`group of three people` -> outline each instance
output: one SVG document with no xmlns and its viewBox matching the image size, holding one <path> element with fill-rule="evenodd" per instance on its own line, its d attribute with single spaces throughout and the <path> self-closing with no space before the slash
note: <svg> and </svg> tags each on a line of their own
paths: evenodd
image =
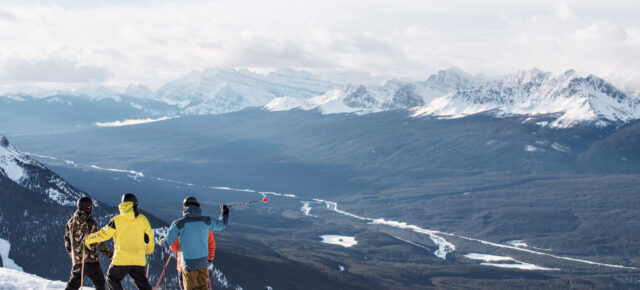
<svg viewBox="0 0 640 290">
<path fill-rule="evenodd" d="M 65 231 L 65 247 L 72 261 L 71 275 L 66 289 L 80 289 L 83 275 L 88 276 L 93 282 L 97 290 L 105 289 L 105 279 L 99 263 L 98 248 L 111 262 L 107 274 L 107 283 L 110 289 L 122 289 L 121 280 L 128 274 L 138 289 L 145 290 L 152 289 L 145 272 L 147 256 L 153 254 L 155 245 L 153 231 L 146 217 L 138 212 L 138 199 L 133 193 L 125 193 L 119 206 L 120 214 L 114 217 L 100 230 L 91 215 L 94 204 L 90 197 L 82 197 L 76 202 L 77 210 L 67 223 Z M 212 262 L 215 251 L 215 242 L 213 238 L 213 231 L 223 231 L 228 223 L 229 210 L 226 205 L 221 205 L 221 215 L 217 218 L 203 216 L 198 200 L 194 197 L 187 197 L 183 202 L 183 217 L 172 223 L 166 237 L 159 240 L 160 246 L 169 246 L 178 253 L 178 268 L 180 272 L 180 288 L 189 290 L 207 289 L 209 282 L 208 266 Z M 114 250 L 113 253 L 104 242 L 113 238 Z"/>
</svg>

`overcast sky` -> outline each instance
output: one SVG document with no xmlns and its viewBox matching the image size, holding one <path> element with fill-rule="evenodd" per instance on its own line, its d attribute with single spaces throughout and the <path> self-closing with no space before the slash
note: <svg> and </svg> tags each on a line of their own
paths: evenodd
<svg viewBox="0 0 640 290">
<path fill-rule="evenodd" d="M 457 0 L 430 1 L 424 0 L 352 0 L 287 1 L 283 0 L 254 1 L 236 0 L 204 1 L 27 1 L 0 1 L 0 86 L 5 89 L 42 86 L 51 87 L 69 87 L 85 84 L 100 84 L 114 88 L 123 87 L 130 83 L 144 83 L 153 89 L 190 71 L 211 67 L 247 68 L 262 71 L 285 67 L 315 71 L 352 70 L 422 79 L 439 69 L 455 66 L 472 73 L 498 75 L 535 67 L 550 71 L 561 71 L 571 68 L 603 76 L 623 88 L 640 89 L 640 1 L 590 0 L 569 1 Z"/>
</svg>

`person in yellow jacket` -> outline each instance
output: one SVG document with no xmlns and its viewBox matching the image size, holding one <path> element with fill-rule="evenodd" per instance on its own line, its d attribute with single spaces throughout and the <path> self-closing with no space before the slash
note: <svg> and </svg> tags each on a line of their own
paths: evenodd
<svg viewBox="0 0 640 290">
<path fill-rule="evenodd" d="M 115 290 L 119 290 L 123 289 L 121 281 L 128 273 L 139 290 L 151 290 L 152 288 L 145 274 L 146 256 L 152 254 L 155 246 L 153 233 L 150 225 L 146 217 L 138 212 L 138 204 L 137 197 L 131 193 L 127 193 L 122 196 L 122 201 L 119 206 L 120 214 L 112 218 L 109 223 L 98 231 L 88 236 L 85 240 L 85 245 L 90 248 L 92 244 L 99 243 L 107 240 L 113 238 L 114 246 L 114 253 L 111 264 L 107 272 L 107 280 L 109 289 Z"/>
</svg>

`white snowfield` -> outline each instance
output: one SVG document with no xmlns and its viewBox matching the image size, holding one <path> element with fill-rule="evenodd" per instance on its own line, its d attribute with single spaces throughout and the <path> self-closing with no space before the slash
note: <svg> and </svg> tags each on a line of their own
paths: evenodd
<svg viewBox="0 0 640 290">
<path fill-rule="evenodd" d="M 302 205 L 300 209 L 301 212 L 306 216 L 310 217 L 314 217 L 314 215 L 310 214 L 310 212 L 312 209 L 312 207 L 310 207 L 310 202 L 308 201 L 301 201 Z"/>
<path fill-rule="evenodd" d="M 496 267 L 517 269 L 526 270 L 538 270 L 545 271 L 556 270 L 560 270 L 557 268 L 548 268 L 539 266 L 532 264 L 519 261 L 509 257 L 500 256 L 474 253 L 464 255 L 467 259 L 477 260 L 484 261 L 479 264 L 483 265 Z"/>
<path fill-rule="evenodd" d="M 65 289 L 66 285 L 66 282 L 49 280 L 30 274 L 7 268 L 0 267 L 0 289 L 7 290 L 48 290 Z M 95 288 L 85 287 L 82 289 L 93 289 Z"/>
<path fill-rule="evenodd" d="M 321 235 L 322 243 L 332 244 L 341 246 L 346 247 L 351 247 L 357 244 L 355 237 L 336 235 Z"/>
<path fill-rule="evenodd" d="M 23 271 L 23 269 L 19 266 L 13 260 L 9 258 L 9 254 L 11 246 L 9 242 L 6 240 L 0 238 L 0 256 L 2 259 L 3 267 L 19 271 Z"/>
<path fill-rule="evenodd" d="M 177 117 L 165 117 L 167 116 L 155 119 L 150 118 L 142 119 L 130 119 L 121 121 L 117 120 L 112 122 L 97 122 L 94 124 L 98 127 L 117 127 L 135 125 L 150 123 L 167 120 L 170 119 L 179 118 Z"/>
</svg>

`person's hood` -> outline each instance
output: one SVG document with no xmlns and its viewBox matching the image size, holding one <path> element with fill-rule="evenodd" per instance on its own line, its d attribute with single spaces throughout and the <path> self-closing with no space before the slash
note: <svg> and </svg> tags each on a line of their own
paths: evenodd
<svg viewBox="0 0 640 290">
<path fill-rule="evenodd" d="M 137 216 L 137 208 L 134 207 L 134 203 L 129 201 L 127 201 L 119 204 L 119 209 L 121 217 L 122 216 L 124 216 L 129 219 L 135 219 Z"/>
<path fill-rule="evenodd" d="M 74 216 L 77 220 L 82 222 L 92 218 L 90 213 L 85 212 L 87 211 L 77 209 L 79 210 L 77 210 L 75 211 Z"/>
<path fill-rule="evenodd" d="M 191 205 L 183 208 L 183 216 L 189 218 L 197 218 L 201 217 L 201 215 L 202 211 L 200 207 Z"/>
</svg>

